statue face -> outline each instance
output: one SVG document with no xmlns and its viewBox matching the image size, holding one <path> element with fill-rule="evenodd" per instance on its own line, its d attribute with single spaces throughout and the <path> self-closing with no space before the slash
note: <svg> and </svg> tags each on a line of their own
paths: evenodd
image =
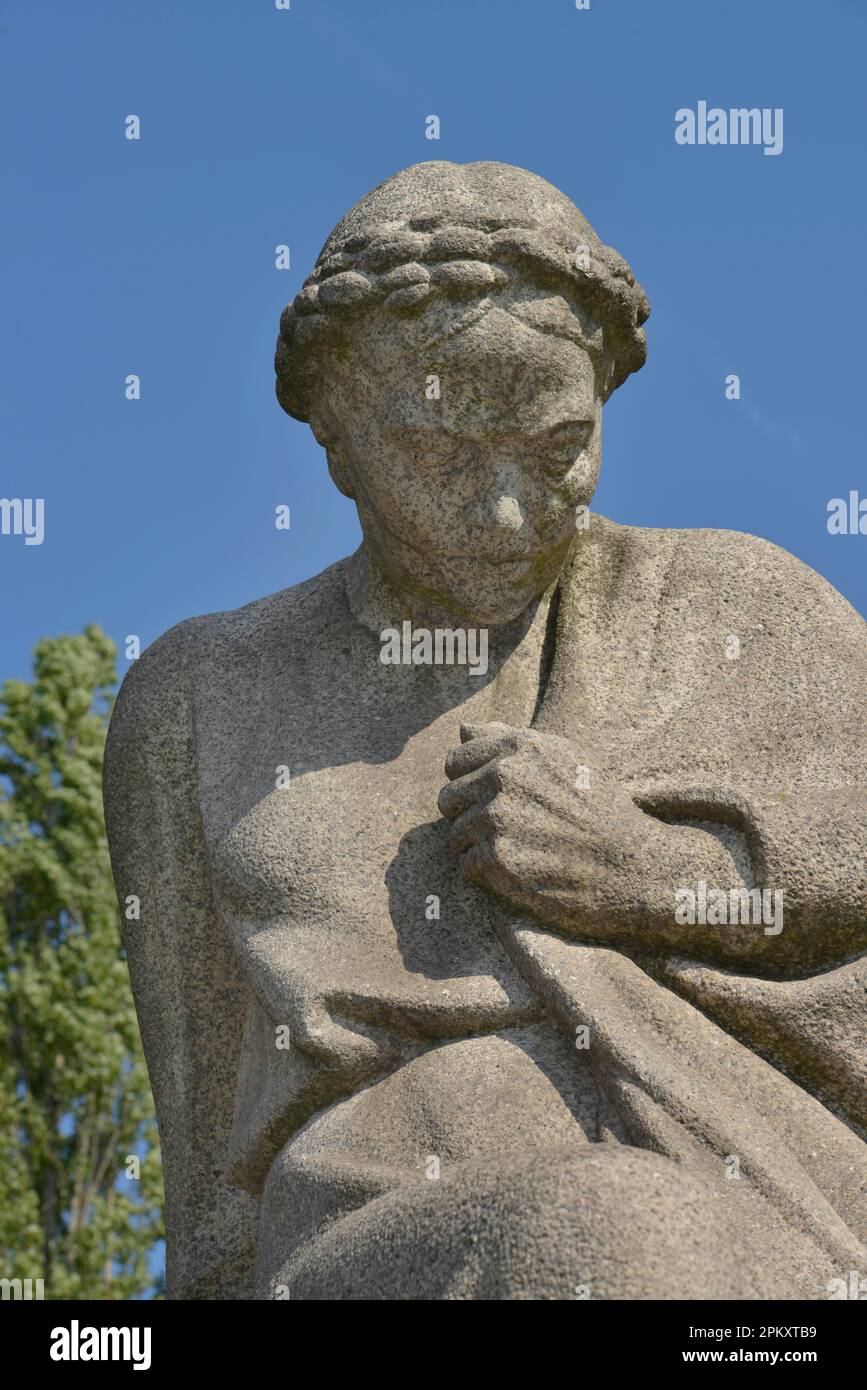
<svg viewBox="0 0 867 1390">
<path fill-rule="evenodd" d="M 393 317 L 373 316 L 354 332 L 351 356 L 337 373 L 331 388 L 329 441 L 337 482 L 355 498 L 366 539 L 397 590 L 473 621 L 496 625 L 516 617 L 555 580 L 576 532 L 576 507 L 590 502 L 599 473 L 601 410 L 590 353 L 576 341 L 534 328 L 502 307 L 463 310 L 470 325 L 426 340 L 418 325 L 397 324 Z M 547 300 L 549 321 L 567 308 L 562 300 Z"/>
</svg>

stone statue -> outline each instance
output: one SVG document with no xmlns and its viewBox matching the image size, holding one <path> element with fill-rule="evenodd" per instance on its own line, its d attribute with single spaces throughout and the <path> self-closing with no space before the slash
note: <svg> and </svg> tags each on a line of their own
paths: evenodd
<svg viewBox="0 0 867 1390">
<path fill-rule="evenodd" d="M 148 649 L 123 682 L 106 749 L 106 814 L 119 899 L 141 904 L 125 927 L 129 963 L 157 1107 L 167 1190 L 169 1297 L 229 1299 L 822 1299 L 866 1264 L 863 1006 L 867 984 L 867 627 L 829 583 L 774 545 L 741 533 L 623 527 L 588 511 L 600 470 L 602 403 L 644 361 L 647 302 L 626 263 L 602 242 L 572 202 L 540 177 L 502 164 L 428 162 L 402 171 L 366 195 L 339 223 L 282 321 L 275 365 L 280 405 L 315 431 L 336 486 L 358 505 L 361 548 L 317 577 L 236 611 L 183 621 Z"/>
</svg>

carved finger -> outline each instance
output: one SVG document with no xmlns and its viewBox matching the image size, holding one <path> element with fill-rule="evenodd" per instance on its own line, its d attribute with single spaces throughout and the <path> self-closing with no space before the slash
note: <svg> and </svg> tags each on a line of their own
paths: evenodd
<svg viewBox="0 0 867 1390">
<path fill-rule="evenodd" d="M 456 851 L 461 852 L 468 849 L 485 837 L 496 835 L 498 828 L 497 818 L 488 803 L 476 806 L 467 811 L 456 819 L 450 839 L 452 846 Z"/>
<path fill-rule="evenodd" d="M 446 776 L 451 780 L 465 776 L 504 753 L 515 751 L 522 739 L 522 732 L 499 725 L 480 726 L 487 731 L 494 729 L 500 731 L 492 734 L 487 732 L 453 750 L 448 754 L 445 765 Z M 462 726 L 462 732 L 467 726 Z"/>
<path fill-rule="evenodd" d="M 480 886 L 493 889 L 495 881 L 501 879 L 502 871 L 500 863 L 503 847 L 497 841 L 502 837 L 494 836 L 485 838 L 474 844 L 464 853 L 461 861 L 464 874 L 468 880 Z"/>
<path fill-rule="evenodd" d="M 495 759 L 443 787 L 438 796 L 438 806 L 442 815 L 449 819 L 454 819 L 478 803 L 483 796 L 492 794 L 498 789 L 499 781 Z"/>
<path fill-rule="evenodd" d="M 517 734 L 525 731 L 501 722 L 494 721 L 483 724 L 461 723 L 460 728 L 461 743 L 465 743 L 485 737 L 498 738 L 508 734 Z"/>
</svg>

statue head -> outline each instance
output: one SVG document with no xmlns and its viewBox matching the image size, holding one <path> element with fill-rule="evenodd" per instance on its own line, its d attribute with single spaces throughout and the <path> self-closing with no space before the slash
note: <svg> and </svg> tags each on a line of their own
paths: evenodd
<svg viewBox="0 0 867 1390">
<path fill-rule="evenodd" d="M 283 312 L 275 362 L 278 400 L 290 416 L 309 422 L 326 453 L 336 486 L 356 502 L 367 548 L 396 588 L 476 621 L 507 622 L 553 583 L 575 536 L 576 520 L 593 496 L 601 463 L 601 410 L 610 393 L 644 363 L 647 300 L 622 257 L 604 245 L 573 203 L 544 179 L 516 167 L 488 162 L 461 165 L 439 161 L 415 165 L 393 176 L 360 200 L 331 232 L 303 289 Z"/>
</svg>

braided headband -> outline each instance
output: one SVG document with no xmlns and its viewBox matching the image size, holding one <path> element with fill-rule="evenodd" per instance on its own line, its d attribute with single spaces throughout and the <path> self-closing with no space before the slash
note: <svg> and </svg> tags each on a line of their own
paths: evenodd
<svg viewBox="0 0 867 1390">
<path fill-rule="evenodd" d="M 378 304 L 396 314 L 418 314 L 437 294 L 455 298 L 496 292 L 511 283 L 510 266 L 539 286 L 564 285 L 602 326 L 609 369 L 604 393 L 606 397 L 646 360 L 646 341 L 641 326 L 649 315 L 649 304 L 626 262 L 617 252 L 599 242 L 568 249 L 532 227 L 508 225 L 489 231 L 461 224 L 425 231 L 423 217 L 403 227 L 374 229 L 367 237 L 351 237 L 335 248 L 328 243 L 299 294 L 282 313 L 275 362 L 278 401 L 293 418 L 309 420 L 309 391 L 315 380 L 317 360 L 331 330 L 350 315 Z"/>
</svg>

